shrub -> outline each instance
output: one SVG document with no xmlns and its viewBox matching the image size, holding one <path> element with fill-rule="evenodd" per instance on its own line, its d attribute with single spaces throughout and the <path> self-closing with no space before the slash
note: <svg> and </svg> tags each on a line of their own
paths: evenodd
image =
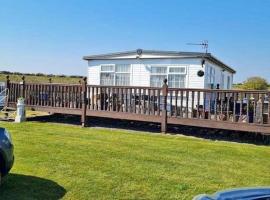
<svg viewBox="0 0 270 200">
<path fill-rule="evenodd" d="M 245 89 L 260 90 L 264 90 L 268 89 L 268 81 L 267 83 L 266 79 L 259 77 L 251 77 L 249 78 L 243 83 L 242 88 Z"/>
</svg>

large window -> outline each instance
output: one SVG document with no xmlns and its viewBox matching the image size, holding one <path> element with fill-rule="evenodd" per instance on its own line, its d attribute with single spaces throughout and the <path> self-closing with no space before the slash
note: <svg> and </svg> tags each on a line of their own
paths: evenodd
<svg viewBox="0 0 270 200">
<path fill-rule="evenodd" d="M 185 87 L 186 77 L 186 67 L 180 66 L 153 66 L 151 67 L 150 86 L 153 87 L 162 87 L 164 78 L 165 79 L 168 79 L 168 86 L 172 88 L 183 88 Z"/>
<path fill-rule="evenodd" d="M 185 75 L 173 74 L 169 74 L 168 77 L 168 86 L 172 88 L 183 88 L 185 87 L 186 77 Z"/>
<path fill-rule="evenodd" d="M 114 65 L 102 65 L 101 67 L 100 82 L 101 85 L 114 85 Z"/>
<path fill-rule="evenodd" d="M 224 81 L 225 81 L 224 74 L 225 73 L 221 72 L 221 77 L 220 88 L 223 89 L 224 89 L 225 86 Z"/>
<path fill-rule="evenodd" d="M 159 67 L 153 67 L 152 65 L 151 69 L 150 84 L 151 87 L 161 87 L 163 83 L 163 80 L 167 78 L 167 67 L 157 66 Z"/>
<path fill-rule="evenodd" d="M 206 83 L 208 88 L 214 89 L 215 81 L 215 69 L 211 66 L 208 65 L 206 68 Z"/>
<path fill-rule="evenodd" d="M 231 79 L 229 75 L 227 78 L 227 89 L 231 89 Z"/>
<path fill-rule="evenodd" d="M 215 82 L 215 69 L 212 67 L 210 67 L 210 84 L 212 85 L 213 84 L 214 86 Z"/>
<path fill-rule="evenodd" d="M 125 86 L 129 86 L 130 84 L 130 65 L 124 64 L 120 64 L 116 65 L 101 65 L 100 82 L 101 85 L 110 85 Z"/>
</svg>

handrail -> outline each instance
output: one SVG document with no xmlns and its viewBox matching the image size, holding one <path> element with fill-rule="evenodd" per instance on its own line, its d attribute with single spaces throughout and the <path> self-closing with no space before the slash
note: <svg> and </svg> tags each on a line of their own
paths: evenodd
<svg viewBox="0 0 270 200">
<path fill-rule="evenodd" d="M 9 94 L 9 90 L 10 89 L 6 88 L 0 92 L 0 96 L 4 96 L 0 98 L 0 106 L 2 104 L 6 104 L 8 102 Z M 2 94 L 5 93 L 5 95 Z"/>
<path fill-rule="evenodd" d="M 59 86 L 79 86 L 82 84 L 69 84 L 55 83 L 25 83 L 25 85 L 42 85 L 46 86 L 44 85 L 48 86 L 52 85 Z M 14 84 L 21 85 L 23 84 L 16 82 L 10 82 L 10 84 Z"/>
<path fill-rule="evenodd" d="M 213 89 L 195 88 L 168 88 L 169 91 L 192 91 L 211 92 L 225 92 L 232 93 L 236 92 L 240 93 L 265 93 L 269 94 L 270 92 L 270 90 L 253 90 L 235 89 Z M 160 90 L 163 88 L 161 87 L 157 87 L 139 86 L 119 86 L 101 85 L 88 84 L 87 87 L 91 87 L 108 88 L 115 88 L 140 89 L 153 89 Z M 81 86 L 81 84 L 71 84 L 53 83 L 25 83 L 25 85 L 33 85 L 52 86 Z M 22 85 L 20 84 L 22 83 L 13 82 L 9 82 L 12 84 Z"/>
<path fill-rule="evenodd" d="M 239 89 L 241 90 L 237 89 L 207 89 L 191 88 L 168 88 L 169 91 L 176 91 L 174 90 L 183 91 L 193 91 L 210 92 L 218 92 L 235 93 L 235 92 L 242 93 L 264 93 L 269 94 L 270 92 L 270 90 L 247 90 Z"/>
</svg>

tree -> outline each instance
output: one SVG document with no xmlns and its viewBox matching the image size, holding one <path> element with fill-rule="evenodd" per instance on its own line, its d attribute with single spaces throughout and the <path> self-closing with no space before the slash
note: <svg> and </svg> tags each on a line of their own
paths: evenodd
<svg viewBox="0 0 270 200">
<path fill-rule="evenodd" d="M 259 77 L 251 77 L 249 78 L 243 83 L 242 88 L 245 89 L 260 90 L 264 90 L 268 89 L 268 81 L 267 83 L 266 79 Z"/>
</svg>

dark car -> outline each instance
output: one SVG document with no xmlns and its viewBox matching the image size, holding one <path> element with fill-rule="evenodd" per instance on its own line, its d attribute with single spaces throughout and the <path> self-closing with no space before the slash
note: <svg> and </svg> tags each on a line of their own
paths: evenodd
<svg viewBox="0 0 270 200">
<path fill-rule="evenodd" d="M 193 198 L 193 200 L 270 200 L 270 187 L 258 187 L 254 188 L 243 188 L 227 190 L 221 191 L 216 193 L 212 195 L 208 195 L 202 194 L 204 195 L 199 195 Z"/>
<path fill-rule="evenodd" d="M 1 128 L 0 126 L 0 185 L 3 177 L 8 174 L 8 173 L 12 167 L 14 162 L 13 147 L 14 149 L 12 141 L 11 136 L 8 131 L 4 128 Z"/>
</svg>

